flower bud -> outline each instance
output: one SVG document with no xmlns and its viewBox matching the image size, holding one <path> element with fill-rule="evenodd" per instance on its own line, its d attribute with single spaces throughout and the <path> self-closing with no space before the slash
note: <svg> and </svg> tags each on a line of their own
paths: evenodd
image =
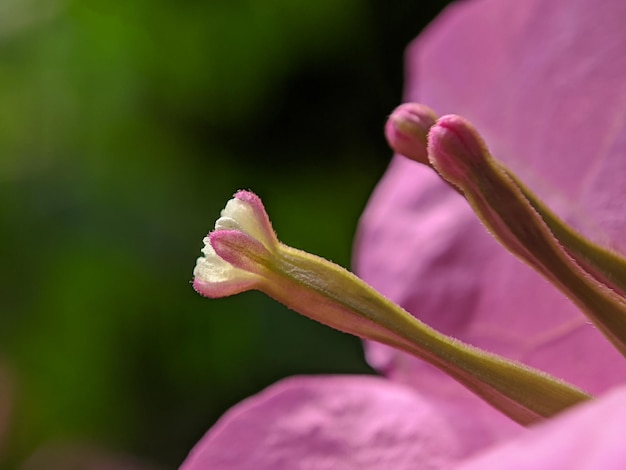
<svg viewBox="0 0 626 470">
<path fill-rule="evenodd" d="M 389 117 L 385 125 L 385 136 L 391 148 L 396 152 L 422 164 L 429 165 L 427 150 L 427 137 L 429 129 L 435 122 L 437 117 L 433 110 L 424 105 L 416 103 L 404 103 L 396 108 Z"/>
</svg>

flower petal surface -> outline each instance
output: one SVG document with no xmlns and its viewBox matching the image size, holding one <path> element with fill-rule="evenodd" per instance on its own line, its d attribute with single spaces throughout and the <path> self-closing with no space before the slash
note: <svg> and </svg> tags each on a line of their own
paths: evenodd
<svg viewBox="0 0 626 470">
<path fill-rule="evenodd" d="M 360 376 L 311 376 L 287 378 L 237 405 L 225 414 L 191 451 L 181 470 L 269 469 L 278 470 L 308 469 L 375 470 L 390 468 L 396 470 L 449 468 L 467 450 L 459 439 L 455 427 L 459 424 L 452 421 L 413 389 L 378 377 Z"/>
<path fill-rule="evenodd" d="M 606 0 L 601 9 L 591 0 L 520 1 L 474 0 L 456 3 L 446 9 L 408 48 L 405 101 L 424 103 L 440 115 L 450 113 L 462 115 L 476 126 L 494 155 L 515 172 L 554 212 L 594 241 L 622 253 L 626 251 L 626 213 L 622 202 L 626 195 L 626 35 L 622 20 L 626 15 L 626 4 L 618 0 Z M 373 287 L 435 329 L 466 342 L 539 368 L 597 394 L 626 381 L 626 362 L 562 293 L 500 246 L 482 226 L 466 202 L 430 168 L 396 155 L 373 195 L 362 218 L 355 245 L 354 266 L 356 273 Z M 471 414 L 483 407 L 483 429 L 473 428 L 466 437 L 473 440 L 478 432 L 495 442 L 515 433 L 486 404 L 474 403 L 463 389 L 421 361 L 374 342 L 365 343 L 370 363 L 390 378 L 409 384 L 444 407 L 457 406 Z"/>
<path fill-rule="evenodd" d="M 626 463 L 626 448 L 623 444 L 623 437 L 626 430 L 626 388 L 621 387 L 613 390 L 599 400 L 590 402 L 572 409 L 560 416 L 536 427 L 531 432 L 504 445 L 495 448 L 465 462 L 457 468 L 461 470 L 486 470 L 493 469 L 524 470 L 528 469 L 543 470 L 597 470 L 622 470 Z"/>
<path fill-rule="evenodd" d="M 621 202 L 626 196 L 626 101 L 626 31 L 620 19 L 626 17 L 626 4 L 616 0 L 606 1 L 601 8 L 589 0 L 521 1 L 477 0 L 453 4 L 407 49 L 407 101 L 422 102 L 439 114 L 452 113 L 463 115 L 478 128 L 494 155 L 517 173 L 521 179 L 564 219 L 593 240 L 624 253 L 626 246 L 626 213 Z M 365 281 L 436 329 L 474 345 L 516 359 L 560 377 L 597 394 L 626 379 L 626 362 L 559 291 L 499 246 L 482 227 L 465 201 L 430 169 L 396 155 L 372 197 L 362 219 L 355 249 L 355 270 Z M 385 347 L 370 342 L 368 352 L 371 363 L 390 376 L 436 394 L 445 378 L 434 378 L 421 363 Z"/>
</svg>

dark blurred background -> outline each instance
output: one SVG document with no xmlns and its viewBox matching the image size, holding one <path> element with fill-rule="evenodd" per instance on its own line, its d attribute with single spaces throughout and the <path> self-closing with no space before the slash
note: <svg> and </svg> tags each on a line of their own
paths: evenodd
<svg viewBox="0 0 626 470">
<path fill-rule="evenodd" d="M 0 272 L 0 468 L 91 468 L 89 462 L 106 461 L 113 466 L 175 468 L 209 427 L 230 406 L 283 377 L 295 374 L 328 373 L 372 373 L 363 359 L 360 341 L 303 318 L 256 292 L 216 301 L 202 298 L 190 288 L 191 273 L 205 236 L 225 203 L 237 189 L 251 189 L 262 197 L 282 241 L 348 266 L 357 219 L 390 157 L 381 132 L 386 116 L 401 99 L 403 49 L 443 7 L 446 1 L 306 0 L 0 0 Z"/>
</svg>

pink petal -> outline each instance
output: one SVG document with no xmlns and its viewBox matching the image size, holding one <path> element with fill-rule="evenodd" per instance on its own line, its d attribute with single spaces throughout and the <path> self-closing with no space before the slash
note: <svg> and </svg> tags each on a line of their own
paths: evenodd
<svg viewBox="0 0 626 470">
<path fill-rule="evenodd" d="M 297 377 L 284 380 L 235 406 L 208 432 L 190 453 L 180 470 L 295 469 L 353 469 L 357 470 L 404 469 L 432 469 L 447 468 L 455 461 L 471 451 L 471 429 L 480 418 L 474 414 L 460 415 L 452 408 L 440 412 L 438 407 L 412 389 L 381 378 L 364 376 L 331 376 L 325 377 Z M 479 434 L 476 439 L 485 440 Z"/>
<path fill-rule="evenodd" d="M 407 100 L 422 102 L 440 114 L 457 113 L 469 119 L 481 131 L 494 155 L 510 167 L 559 214 L 595 240 L 625 252 L 626 244 L 626 213 L 624 209 L 626 161 L 626 29 L 623 25 L 626 4 L 620 0 L 605 1 L 600 8 L 590 0 L 520 1 L 477 0 L 458 3 L 446 10 L 408 50 Z M 355 252 L 355 269 L 364 280 L 435 328 L 470 343 L 545 370 L 597 394 L 626 379 L 626 363 L 560 292 L 498 245 L 485 231 L 464 201 L 427 167 L 396 156 L 373 196 L 362 219 Z M 367 346 L 370 362 L 391 377 L 417 387 L 425 394 L 439 395 L 443 389 L 453 401 L 466 395 L 465 391 L 419 361 L 372 342 Z"/>
<path fill-rule="evenodd" d="M 620 387 L 612 391 L 601 399 L 575 408 L 557 418 L 537 427 L 522 437 L 487 452 L 460 465 L 457 470 L 481 470 L 490 469 L 525 470 L 568 470 L 572 469 L 583 470 L 622 470 L 626 465 L 626 447 L 623 442 L 623 437 L 626 430 L 626 388 Z"/>
</svg>

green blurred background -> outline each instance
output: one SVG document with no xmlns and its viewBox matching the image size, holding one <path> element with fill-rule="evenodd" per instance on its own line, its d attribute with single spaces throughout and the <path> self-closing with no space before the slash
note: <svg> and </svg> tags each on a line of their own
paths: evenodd
<svg viewBox="0 0 626 470">
<path fill-rule="evenodd" d="M 256 292 L 211 302 L 195 294 L 190 285 L 191 272 L 207 231 L 235 189 L 252 189 L 263 198 L 281 240 L 349 267 L 352 241 L 358 217 L 390 157 L 381 132 L 386 115 L 401 99 L 403 48 L 442 7 L 446 1 L 297 0 L 0 0 L 0 244 L 2 248 L 0 324 L 0 468 L 89 468 L 93 460 L 116 462 L 135 456 L 128 469 L 145 463 L 155 468 L 176 468 L 201 436 L 227 408 L 286 375 L 318 373 L 372 373 L 364 361 L 359 341 L 296 315 Z"/>
</svg>

